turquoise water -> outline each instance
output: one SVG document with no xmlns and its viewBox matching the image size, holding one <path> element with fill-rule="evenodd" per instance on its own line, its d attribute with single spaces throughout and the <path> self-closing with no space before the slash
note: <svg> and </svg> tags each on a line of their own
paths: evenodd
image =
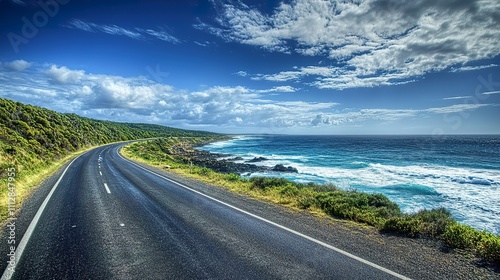
<svg viewBox="0 0 500 280">
<path fill-rule="evenodd" d="M 485 229 L 500 235 L 500 136 L 238 136 L 231 140 L 210 144 L 199 149 L 245 158 L 242 162 L 257 157 L 264 157 L 270 159 L 256 164 L 271 166 L 281 164 L 296 167 L 300 173 L 254 173 L 249 176 L 282 176 L 297 182 L 332 183 L 343 189 L 356 189 L 360 191 L 382 193 L 401 206 L 402 210 L 411 213 L 426 208 L 446 207 L 456 219 L 479 229 Z"/>
</svg>

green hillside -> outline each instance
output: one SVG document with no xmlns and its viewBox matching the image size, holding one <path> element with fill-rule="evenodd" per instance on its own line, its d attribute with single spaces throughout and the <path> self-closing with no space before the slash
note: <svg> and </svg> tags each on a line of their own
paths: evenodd
<svg viewBox="0 0 500 280">
<path fill-rule="evenodd" d="M 0 221 L 4 219 L 7 213 L 8 179 L 15 180 L 17 204 L 29 193 L 34 184 L 39 183 L 40 179 L 40 174 L 44 174 L 65 162 L 71 154 L 94 146 L 113 142 L 146 138 L 175 136 L 182 137 L 207 137 L 214 138 L 223 137 L 222 135 L 206 132 L 185 130 L 157 125 L 145 124 L 121 123 L 97 120 L 81 117 L 75 114 L 63 114 L 43 108 L 24 104 L 6 99 L 0 98 L 0 178 L 2 185 L 0 189 Z"/>
</svg>

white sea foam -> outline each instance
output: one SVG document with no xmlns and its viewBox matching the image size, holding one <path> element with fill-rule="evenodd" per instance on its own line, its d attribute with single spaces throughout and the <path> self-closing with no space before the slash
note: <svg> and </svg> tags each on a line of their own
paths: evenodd
<svg viewBox="0 0 500 280">
<path fill-rule="evenodd" d="M 376 164 L 369 164 L 367 168 L 357 169 L 349 169 L 330 167 L 318 167 L 299 165 L 295 164 L 301 174 L 307 179 L 322 178 L 344 188 L 359 188 L 363 190 L 383 192 L 409 212 L 414 212 L 424 208 L 446 207 L 463 222 L 474 225 L 478 228 L 500 233 L 500 171 L 496 170 L 458 168 L 441 166 L 399 166 Z"/>
<path fill-rule="evenodd" d="M 332 161 L 332 156 L 311 153 L 309 156 L 266 153 L 265 149 L 260 150 L 253 148 L 254 142 L 250 139 L 263 139 L 253 136 L 246 136 L 222 142 L 222 146 L 208 149 L 217 152 L 232 152 L 234 156 L 242 156 L 244 162 L 255 158 L 263 157 L 267 159 L 253 164 L 271 167 L 280 164 L 296 167 L 300 173 L 256 173 L 251 176 L 282 176 L 298 182 L 316 182 L 323 183 L 330 182 L 344 189 L 358 189 L 362 191 L 384 193 L 392 200 L 400 205 L 404 211 L 413 212 L 426 208 L 444 207 L 450 210 L 455 218 L 460 221 L 480 229 L 485 229 L 500 234 L 500 170 L 493 169 L 466 168 L 426 164 L 409 164 L 405 166 L 398 162 L 394 164 L 371 163 L 362 157 L 343 158 L 339 161 Z M 330 162 L 336 164 L 331 166 L 319 166 Z"/>
<path fill-rule="evenodd" d="M 286 163 L 298 168 L 299 174 L 256 173 L 252 176 L 283 176 L 298 182 L 331 182 L 341 188 L 348 189 L 358 189 L 371 192 L 380 192 L 385 194 L 401 206 L 404 211 L 412 213 L 425 208 L 445 207 L 450 210 L 457 219 L 465 223 L 470 224 L 480 229 L 484 229 L 500 234 L 500 171 L 496 170 L 458 168 L 441 166 L 398 166 L 378 164 L 368 164 L 366 168 L 354 169 L 345 168 L 310 166 L 291 161 Z M 265 165 L 272 165 L 281 161 L 264 161 Z"/>
<path fill-rule="evenodd" d="M 261 139 L 260 137 L 256 136 L 251 136 L 243 135 L 241 136 L 234 136 L 232 139 L 228 140 L 220 141 L 211 143 L 204 146 L 200 148 L 201 150 L 214 151 L 219 151 L 219 150 L 233 146 L 241 145 L 242 143 L 240 142 L 244 142 L 253 140 L 257 140 Z"/>
</svg>

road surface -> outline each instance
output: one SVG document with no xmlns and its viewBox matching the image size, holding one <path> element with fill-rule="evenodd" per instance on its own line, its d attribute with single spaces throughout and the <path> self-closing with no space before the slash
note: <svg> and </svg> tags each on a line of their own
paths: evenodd
<svg viewBox="0 0 500 280">
<path fill-rule="evenodd" d="M 176 182 L 123 158 L 118 151 L 123 144 L 113 144 L 94 149 L 75 159 L 60 176 L 46 202 L 40 209 L 31 226 L 23 235 L 23 245 L 18 246 L 15 273 L 5 270 L 3 277 L 14 279 L 404 279 L 406 277 L 340 250 L 330 245 L 289 228 L 240 209 L 229 201 L 220 201 Z"/>
</svg>

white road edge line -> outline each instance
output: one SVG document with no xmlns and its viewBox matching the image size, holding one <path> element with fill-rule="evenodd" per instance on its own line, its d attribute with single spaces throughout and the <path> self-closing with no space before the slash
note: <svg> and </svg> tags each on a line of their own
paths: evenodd
<svg viewBox="0 0 500 280">
<path fill-rule="evenodd" d="M 110 194 L 111 194 L 110 190 L 107 184 L 105 183 L 104 182 L 104 186 L 105 188 L 107 193 Z"/>
<path fill-rule="evenodd" d="M 18 246 L 15 251 L 16 261 L 16 266 L 18 263 L 22 256 L 24 250 L 33 233 L 35 228 L 51 197 L 69 168 L 81 155 L 72 160 L 65 169 L 43 202 L 29 225 Z M 14 272 L 9 271 L 9 266 L 7 266 L 0 279 L 3 280 L 10 280 L 15 273 L 15 266 L 14 268 Z"/>
<path fill-rule="evenodd" d="M 357 256 L 338 248 L 326 243 L 304 234 L 284 226 L 276 223 L 254 214 L 222 201 L 200 192 L 180 183 L 170 179 L 162 175 L 147 169 L 139 165 L 132 161 L 125 158 L 119 153 L 117 148 L 117 154 L 123 159 L 138 167 L 139 168 L 188 190 L 202 196 L 221 204 L 240 212 L 286 231 L 308 240 L 353 259 L 400 279 L 411 280 L 411 278 L 404 276 L 386 268 L 376 264 Z"/>
</svg>

